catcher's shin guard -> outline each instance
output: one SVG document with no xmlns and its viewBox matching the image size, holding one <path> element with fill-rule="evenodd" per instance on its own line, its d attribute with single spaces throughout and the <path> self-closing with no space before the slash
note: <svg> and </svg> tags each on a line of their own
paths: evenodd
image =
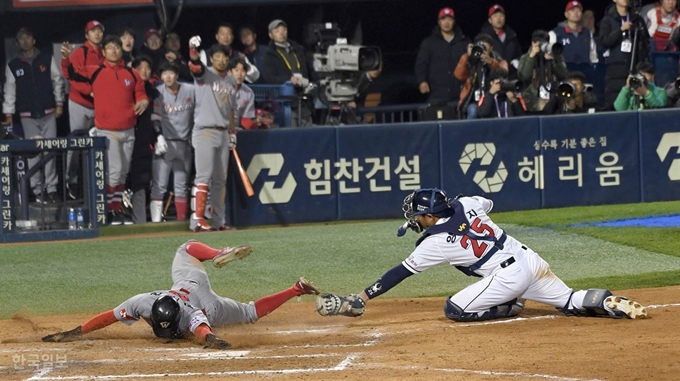
<svg viewBox="0 0 680 381">
<path fill-rule="evenodd" d="M 151 216 L 151 221 L 154 222 L 161 222 L 162 211 L 163 205 L 163 201 L 161 200 L 152 200 L 150 203 L 149 207 Z"/>
<path fill-rule="evenodd" d="M 182 221 L 186 220 L 187 216 L 187 197 L 185 196 L 175 196 L 175 200 L 174 202 L 176 211 L 177 219 L 178 221 Z"/>
<path fill-rule="evenodd" d="M 196 221 L 196 227 L 192 229 L 197 232 L 200 231 L 209 231 L 211 228 L 209 224 L 204 220 L 205 215 L 208 191 L 208 184 L 197 184 L 197 186 L 192 189 L 192 193 L 194 197 L 192 204 L 194 207 L 194 212 L 191 218 Z"/>
</svg>

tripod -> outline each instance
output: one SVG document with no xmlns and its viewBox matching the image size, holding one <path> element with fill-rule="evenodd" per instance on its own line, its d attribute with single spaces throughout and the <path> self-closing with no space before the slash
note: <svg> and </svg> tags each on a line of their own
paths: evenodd
<svg viewBox="0 0 680 381">
<path fill-rule="evenodd" d="M 355 112 L 353 108 L 349 106 L 349 101 L 342 101 L 340 102 L 331 102 L 327 103 L 328 109 L 325 119 L 324 124 L 327 125 L 342 125 L 344 120 L 346 124 L 359 124 L 360 119 Z M 337 116 L 333 116 L 333 111 L 338 110 Z"/>
</svg>

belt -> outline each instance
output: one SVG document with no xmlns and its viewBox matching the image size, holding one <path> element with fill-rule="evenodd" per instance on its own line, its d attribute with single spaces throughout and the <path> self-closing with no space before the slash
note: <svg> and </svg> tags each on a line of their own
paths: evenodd
<svg viewBox="0 0 680 381">
<path fill-rule="evenodd" d="M 510 258 L 500 264 L 501 269 L 502 268 L 505 268 L 511 265 L 516 262 L 516 261 L 514 257 L 510 257 Z"/>
</svg>

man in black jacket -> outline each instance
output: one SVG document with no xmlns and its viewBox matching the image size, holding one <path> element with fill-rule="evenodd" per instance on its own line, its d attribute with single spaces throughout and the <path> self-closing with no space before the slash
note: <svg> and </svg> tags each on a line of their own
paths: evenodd
<svg viewBox="0 0 680 381">
<path fill-rule="evenodd" d="M 465 53 L 470 42 L 459 27 L 455 25 L 455 14 L 452 8 L 446 7 L 439 11 L 438 24 L 434 29 L 433 34 L 422 41 L 416 60 L 415 67 L 416 79 L 419 85 L 419 91 L 423 94 L 429 94 L 428 103 L 433 104 L 444 104 L 457 101 L 460 93 L 461 82 L 454 77 L 453 72 L 461 56 Z"/>
<path fill-rule="evenodd" d="M 288 34 L 287 25 L 283 20 L 277 19 L 271 22 L 268 28 L 269 32 L 270 42 L 264 57 L 261 69 L 262 76 L 265 82 L 269 84 L 283 84 L 289 81 L 294 85 L 299 96 L 303 95 L 305 89 L 310 83 L 310 73 L 306 60 L 306 56 L 304 48 L 299 44 L 288 39 Z M 311 111 L 306 102 L 302 102 L 298 107 L 297 102 L 293 102 L 293 114 L 300 113 L 300 126 L 311 124 Z M 298 119 L 297 115 L 293 115 L 293 124 L 297 126 Z"/>
<path fill-rule="evenodd" d="M 506 20 L 505 9 L 500 5 L 497 4 L 490 7 L 488 14 L 488 22 L 483 25 L 479 34 L 487 34 L 493 38 L 493 51 L 497 53 L 509 63 L 509 78 L 516 78 L 520 58 L 522 54 L 522 50 L 516 33 L 513 29 L 506 25 Z"/>
<path fill-rule="evenodd" d="M 627 78 L 631 67 L 648 58 L 649 50 L 648 46 L 649 35 L 640 16 L 633 15 L 628 8 L 629 0 L 614 0 L 615 4 L 605 11 L 605 15 L 600 24 L 600 32 L 599 36 L 601 45 L 608 50 L 603 54 L 606 58 L 605 91 L 605 110 L 613 110 L 613 106 L 621 88 L 625 86 Z M 635 28 L 638 32 L 635 56 L 635 63 L 631 66 Z"/>
</svg>

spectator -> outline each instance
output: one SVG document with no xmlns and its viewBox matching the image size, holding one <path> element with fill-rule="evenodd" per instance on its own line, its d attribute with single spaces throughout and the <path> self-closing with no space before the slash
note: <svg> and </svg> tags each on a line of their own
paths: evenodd
<svg viewBox="0 0 680 381">
<path fill-rule="evenodd" d="M 492 69 L 501 68 L 508 72 L 508 63 L 497 53 L 493 49 L 493 38 L 486 34 L 479 34 L 474 41 L 474 45 L 477 46 L 477 54 L 473 54 L 473 44 L 468 45 L 467 53 L 461 56 L 454 73 L 455 77 L 464 83 L 461 92 L 458 107 L 459 111 L 467 115 L 467 119 L 476 119 L 478 103 L 481 99 L 487 90 L 488 74 Z M 478 53 L 481 49 L 478 48 L 483 48 L 482 53 Z"/>
<path fill-rule="evenodd" d="M 216 42 L 226 48 L 229 54 L 228 58 L 231 61 L 238 59 L 240 57 L 245 57 L 250 69 L 245 79 L 250 83 L 254 83 L 258 81 L 260 77 L 260 69 L 250 62 L 244 54 L 232 48 L 232 46 L 234 39 L 233 28 L 231 24 L 227 23 L 221 23 L 218 27 L 215 36 Z M 209 61 L 205 51 L 203 49 L 200 53 L 201 62 L 205 65 L 209 67 L 213 64 Z"/>
<path fill-rule="evenodd" d="M 271 84 L 283 84 L 290 81 L 295 87 L 298 96 L 302 99 L 305 94 L 305 90 L 310 84 L 310 75 L 305 58 L 306 57 L 304 48 L 296 42 L 288 39 L 288 32 L 287 25 L 283 20 L 278 19 L 271 21 L 268 27 L 270 40 L 269 45 L 264 57 L 262 68 L 263 77 L 265 82 Z M 295 101 L 292 106 L 293 116 L 293 126 L 299 126 L 311 125 L 311 109 L 307 102 L 302 101 L 299 105 Z"/>
<path fill-rule="evenodd" d="M 267 47 L 266 45 L 260 44 L 257 43 L 257 35 L 252 27 L 245 26 L 240 29 L 240 40 L 244 48 L 244 53 L 250 62 L 257 67 L 261 67 L 264 61 L 264 57 Z M 263 78 L 259 78 L 257 82 L 261 82 Z"/>
<path fill-rule="evenodd" d="M 671 36 L 676 29 L 680 26 L 680 12 L 676 9 L 677 5 L 677 0 L 661 0 L 661 2 L 656 4 L 654 8 L 649 10 L 647 14 L 647 28 L 649 34 L 653 40 L 654 45 L 654 50 L 659 51 L 677 51 L 676 45 L 670 43 Z"/>
<path fill-rule="evenodd" d="M 621 88 L 618 96 L 614 104 L 614 108 L 618 111 L 631 110 L 638 110 L 654 108 L 662 108 L 666 106 L 667 102 L 667 95 L 665 90 L 654 85 L 654 78 L 655 70 L 653 65 L 648 62 L 643 62 L 637 65 L 637 74 L 628 76 L 625 86 Z"/>
<path fill-rule="evenodd" d="M 584 10 L 582 14 L 581 24 L 583 28 L 589 30 L 594 37 L 597 36 L 596 29 L 596 25 L 594 13 L 592 10 Z"/>
<path fill-rule="evenodd" d="M 240 58 L 230 62 L 228 68 L 230 75 L 236 80 L 236 105 L 235 120 L 239 129 L 251 129 L 258 128 L 259 124 L 257 120 L 253 120 L 256 118 L 254 102 L 255 102 L 255 94 L 251 88 L 244 84 L 244 80 L 248 69 L 248 65 L 245 60 L 245 58 Z"/>
<path fill-rule="evenodd" d="M 194 127 L 192 135 L 192 144 L 196 152 L 195 163 L 196 173 L 193 194 L 195 198 L 192 204 L 194 211 L 190 220 L 190 229 L 195 232 L 214 230 L 230 230 L 234 229 L 225 223 L 225 199 L 228 164 L 231 146 L 236 144 L 236 136 L 228 133 L 230 125 L 230 114 L 235 110 L 235 101 L 236 83 L 233 77 L 228 76 L 229 51 L 224 45 L 216 44 L 210 48 L 210 58 L 213 66 L 208 68 L 201 61 L 197 50 L 200 40 L 194 36 L 190 40 L 190 69 L 195 78 L 195 98 Z M 211 204 L 214 209 L 210 225 L 204 220 L 209 189 L 211 193 Z"/>
<path fill-rule="evenodd" d="M 157 76 L 158 72 L 158 67 L 161 61 L 165 58 L 166 52 L 163 46 L 163 39 L 160 32 L 156 29 L 148 29 L 145 33 L 145 40 L 144 44 L 140 49 L 140 54 L 145 55 L 151 59 L 154 64 L 152 68 L 152 74 Z"/>
<path fill-rule="evenodd" d="M 600 44 L 607 50 L 604 54 L 606 67 L 605 82 L 605 110 L 613 109 L 614 102 L 621 89 L 627 82 L 627 78 L 630 71 L 635 65 L 648 57 L 648 42 L 649 36 L 646 28 L 637 26 L 642 20 L 630 14 L 628 6 L 629 0 L 614 0 L 614 5 L 609 7 L 600 23 Z M 635 62 L 631 65 L 635 29 L 639 30 L 635 56 Z"/>
<path fill-rule="evenodd" d="M 598 54 L 598 47 L 593 33 L 582 25 L 582 16 L 583 6 L 579 1 L 573 0 L 566 4 L 565 12 L 566 22 L 559 24 L 553 31 L 556 36 L 556 41 L 564 46 L 562 55 L 567 66 L 586 65 L 585 66 L 599 63 Z"/>
<path fill-rule="evenodd" d="M 4 124 L 11 125 L 13 114 L 18 111 L 26 138 L 39 137 L 45 139 L 56 138 L 57 132 L 56 118 L 60 117 L 63 112 L 63 81 L 59 68 L 51 54 L 42 52 L 35 48 L 36 41 L 32 32 L 25 28 L 20 28 L 16 35 L 16 41 L 21 51 L 19 56 L 9 61 L 6 67 L 5 74 L 3 112 L 6 118 Z M 36 197 L 36 201 L 43 203 L 56 202 L 56 190 L 58 182 L 55 160 L 51 159 L 44 167 L 44 185 L 40 171 L 30 178 L 31 187 Z M 28 159 L 29 168 L 33 167 L 42 159 L 40 155 Z"/>
<path fill-rule="evenodd" d="M 439 105 L 457 101 L 460 94 L 460 83 L 453 75 L 454 64 L 459 61 L 470 41 L 463 33 L 459 27 L 455 25 L 455 14 L 453 8 L 445 7 L 440 10 L 438 16 L 438 25 L 434 28 L 433 33 L 422 41 L 415 63 L 415 73 L 420 93 L 429 94 L 428 102 L 433 105 Z"/>
<path fill-rule="evenodd" d="M 521 56 L 518 72 L 518 79 L 524 83 L 525 89 L 523 92 L 523 97 L 526 103 L 527 111 L 534 113 L 541 112 L 550 99 L 553 88 L 556 84 L 565 79 L 568 73 L 563 59 L 561 55 L 549 50 L 551 43 L 555 42 L 553 33 L 552 41 L 549 33 L 543 30 L 537 30 L 532 33 L 532 43 L 528 53 Z"/>
<path fill-rule="evenodd" d="M 164 46 L 166 53 L 163 61 L 159 67 L 165 62 L 171 63 L 176 65 L 179 71 L 179 81 L 186 82 L 193 82 L 193 78 L 189 70 L 188 65 L 184 57 L 180 52 L 181 46 L 181 40 L 179 35 L 175 32 L 169 32 L 166 37 Z M 160 68 L 158 74 L 161 75 Z"/>
<path fill-rule="evenodd" d="M 569 97 L 561 96 L 560 91 L 562 84 L 558 88 L 558 96 L 552 98 L 545 107 L 543 111 L 544 114 L 575 113 L 592 113 L 596 110 L 598 102 L 593 92 L 584 92 L 586 77 L 582 72 L 575 71 L 568 74 L 566 80 L 573 88 L 567 87 L 571 92 Z"/>
<path fill-rule="evenodd" d="M 138 116 L 134 133 L 135 138 L 129 175 L 127 181 L 127 188 L 132 191 L 131 203 L 132 207 L 132 221 L 136 224 L 143 224 L 147 223 L 146 194 L 152 182 L 152 164 L 155 150 L 156 155 L 163 155 L 167 150 L 167 142 L 162 134 L 161 123 L 161 109 L 154 107 L 147 107 L 142 114 Z M 160 93 L 150 81 L 152 74 L 153 63 L 149 57 L 139 55 L 132 63 L 132 67 L 136 69 L 144 83 L 144 90 L 151 104 L 160 98 Z"/>
<path fill-rule="evenodd" d="M 101 44 L 105 27 L 97 20 L 92 20 L 85 25 L 85 36 L 86 40 L 82 46 L 73 50 L 66 41 L 62 47 L 62 60 L 61 64 L 63 76 L 69 81 L 69 100 L 68 104 L 70 132 L 88 130 L 94 126 L 94 103 L 91 84 L 87 80 L 87 67 L 98 67 L 104 60 Z M 67 171 L 65 175 L 65 181 L 69 198 L 75 199 L 77 195 L 76 186 L 80 170 L 80 155 L 73 156 L 73 151 L 68 151 L 67 156 Z"/>
<path fill-rule="evenodd" d="M 132 155 L 135 140 L 134 129 L 139 115 L 143 114 L 149 103 L 145 90 L 144 82 L 137 71 L 126 66 L 122 60 L 122 43 L 117 36 L 108 36 L 103 40 L 104 62 L 97 66 L 87 66 L 84 80 L 91 84 L 93 96 L 98 102 L 94 112 L 96 130 L 91 132 L 96 136 L 107 138 L 108 179 L 107 190 L 109 213 L 109 220 L 112 225 L 129 224 L 133 223 L 128 217 L 121 213 L 121 201 Z M 67 58 L 62 58 L 62 67 L 66 67 L 70 73 L 74 68 Z M 63 45 L 62 50 L 63 56 L 68 57 L 71 52 L 68 45 Z"/>
<path fill-rule="evenodd" d="M 123 61 L 129 66 L 131 66 L 132 62 L 135 58 L 136 54 L 136 50 L 135 45 L 136 34 L 133 28 L 128 27 L 123 29 L 119 34 L 122 43 L 123 55 Z"/>
<path fill-rule="evenodd" d="M 194 121 L 195 97 L 194 84 L 178 83 L 179 69 L 175 64 L 165 62 L 160 68 L 162 83 L 158 88 L 161 95 L 154 104 L 155 112 L 162 115 L 161 123 L 162 134 L 167 142 L 167 152 L 162 155 L 155 155 L 153 159 L 153 177 L 151 193 L 150 212 L 152 222 L 160 222 L 162 217 L 163 200 L 166 192 L 170 173 L 172 171 L 174 182 L 174 202 L 177 220 L 182 221 L 187 219 L 188 183 L 193 163 L 190 139 Z"/>
<path fill-rule="evenodd" d="M 503 85 L 508 83 L 508 71 L 502 68 L 498 67 L 491 70 L 488 77 L 489 83 L 489 90 L 483 97 L 478 112 L 480 118 L 507 118 L 515 116 L 521 116 L 525 114 L 522 103 L 519 100 L 515 91 Z"/>
<path fill-rule="evenodd" d="M 520 43 L 514 30 L 506 25 L 506 20 L 505 9 L 500 5 L 497 4 L 490 7 L 488 14 L 488 22 L 483 25 L 479 34 L 486 34 L 492 37 L 494 51 L 510 63 L 509 74 L 510 78 L 516 78 L 516 73 L 519 63 L 519 59 L 522 54 Z"/>
</svg>

